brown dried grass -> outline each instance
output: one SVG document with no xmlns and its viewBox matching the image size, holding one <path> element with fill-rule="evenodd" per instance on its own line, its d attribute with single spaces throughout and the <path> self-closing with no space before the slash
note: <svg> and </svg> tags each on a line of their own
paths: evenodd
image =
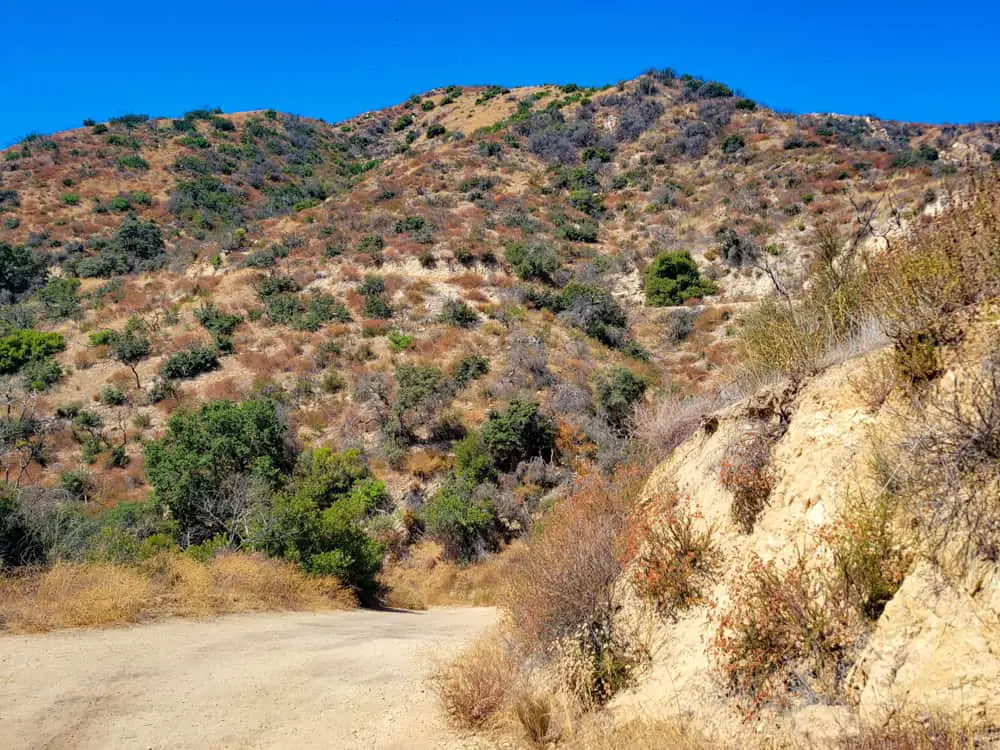
<svg viewBox="0 0 1000 750">
<path fill-rule="evenodd" d="M 16 632 L 42 632 L 65 628 L 123 625 L 166 616 L 205 616 L 229 613 L 278 610 L 344 609 L 356 606 L 355 600 L 335 578 L 308 578 L 295 565 L 257 555 L 241 554 L 221 555 L 204 565 L 180 554 L 163 553 L 133 566 L 107 563 L 58 563 L 48 568 L 13 577 L 0 578 L 0 628 Z"/>
</svg>

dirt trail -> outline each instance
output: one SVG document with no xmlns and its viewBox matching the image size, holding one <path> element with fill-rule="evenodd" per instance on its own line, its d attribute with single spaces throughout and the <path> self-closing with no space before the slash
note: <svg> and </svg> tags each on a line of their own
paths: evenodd
<svg viewBox="0 0 1000 750">
<path fill-rule="evenodd" d="M 232 616 L 206 621 L 169 621 L 117 630 L 86 630 L 42 635 L 0 637 L 0 748 L 477 748 L 477 741 L 450 731 L 425 680 L 437 659 L 452 654 L 497 618 L 490 608 L 444 608 L 421 613 L 359 611 Z"/>
</svg>

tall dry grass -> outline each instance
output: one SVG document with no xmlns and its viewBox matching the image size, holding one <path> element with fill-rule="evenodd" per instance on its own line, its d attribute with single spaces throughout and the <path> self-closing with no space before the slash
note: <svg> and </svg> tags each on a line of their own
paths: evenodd
<svg viewBox="0 0 1000 750">
<path fill-rule="evenodd" d="M 136 565 L 58 563 L 48 568 L 0 579 L 0 629 L 16 632 L 42 632 L 65 628 L 122 625 L 165 616 L 203 616 L 228 613 L 275 610 L 344 609 L 357 606 L 353 596 L 334 578 L 306 577 L 295 565 L 257 555 L 237 554 L 219 556 L 208 563 L 200 563 L 176 553 L 163 553 Z"/>
<path fill-rule="evenodd" d="M 384 572 L 380 580 L 390 589 L 385 604 L 394 607 L 418 610 L 433 606 L 464 605 L 485 606 L 497 604 L 506 579 L 505 572 L 508 560 L 517 555 L 524 543 L 515 542 L 501 552 L 473 565 L 460 565 L 445 558 L 442 546 L 435 542 L 422 542 L 411 549 L 406 557 L 392 564 Z"/>
</svg>

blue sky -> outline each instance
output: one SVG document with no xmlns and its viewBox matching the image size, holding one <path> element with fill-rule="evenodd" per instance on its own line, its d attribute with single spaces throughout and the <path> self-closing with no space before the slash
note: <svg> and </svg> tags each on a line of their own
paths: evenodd
<svg viewBox="0 0 1000 750">
<path fill-rule="evenodd" d="M 590 86 L 632 77 L 648 67 L 668 67 L 724 81 L 774 108 L 796 112 L 831 111 L 930 122 L 1000 121 L 1000 7 L 982 0 L 971 0 L 952 7 L 922 0 L 856 3 L 650 2 L 464 2 L 413 0 L 405 3 L 267 2 L 248 0 L 239 3 L 181 0 L 147 3 L 116 0 L 31 3 L 10 1 L 0 3 L 0 25 L 5 31 L 0 57 L 5 83 L 0 116 L 0 145 L 7 145 L 34 131 L 44 133 L 78 126 L 83 118 L 102 119 L 129 112 L 171 116 L 205 104 L 231 111 L 269 107 L 332 121 L 399 102 L 410 94 L 448 84 L 573 82 Z"/>
</svg>

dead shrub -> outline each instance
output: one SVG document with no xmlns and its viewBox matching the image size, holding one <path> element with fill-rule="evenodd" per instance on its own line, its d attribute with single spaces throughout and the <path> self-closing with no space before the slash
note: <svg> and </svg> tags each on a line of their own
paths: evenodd
<svg viewBox="0 0 1000 750">
<path fill-rule="evenodd" d="M 992 738 L 988 732 L 979 737 L 973 732 L 939 721 L 896 720 L 889 727 L 869 727 L 864 729 L 859 736 L 842 741 L 839 746 L 843 750 L 965 750 L 976 747 L 989 747 Z"/>
<path fill-rule="evenodd" d="M 772 439 L 762 430 L 752 430 L 747 432 L 728 449 L 720 470 L 720 483 L 732 493 L 731 516 L 743 533 L 751 533 L 758 517 L 767 504 L 776 479 L 771 464 L 771 451 Z"/>
<path fill-rule="evenodd" d="M 994 354 L 986 358 L 980 368 L 958 372 L 949 391 L 937 390 L 921 402 L 914 403 L 910 412 L 904 415 L 906 433 L 896 446 L 894 459 L 896 466 L 890 491 L 916 505 L 913 510 L 925 538 L 935 552 L 948 551 L 959 561 L 977 558 L 996 560 L 1000 554 L 1000 507 L 997 490 L 996 463 L 1000 458 L 1000 357 Z"/>
<path fill-rule="evenodd" d="M 434 677 L 434 683 L 447 713 L 460 726 L 477 729 L 487 726 L 508 705 L 517 673 L 517 665 L 511 654 L 509 645 L 499 632 L 493 632 L 475 642 L 456 658 L 438 671 Z"/>
<path fill-rule="evenodd" d="M 812 699 L 835 699 L 840 696 L 842 683 L 863 629 L 857 614 L 830 584 L 831 572 L 809 568 L 801 554 L 795 563 L 782 571 L 774 561 L 766 563 L 755 557 L 733 582 L 731 603 L 720 618 L 714 645 L 714 650 L 726 686 L 751 715 L 767 702 L 786 703 L 791 694 Z"/>
<path fill-rule="evenodd" d="M 632 582 L 638 594 L 653 604 L 661 615 L 671 617 L 688 608 L 702 602 L 706 589 L 716 580 L 721 568 L 721 553 L 713 538 L 713 527 L 700 528 L 695 518 L 677 508 L 674 501 L 667 508 L 645 509 L 637 513 L 628 533 L 628 545 L 636 550 L 632 560 Z"/>
<path fill-rule="evenodd" d="M 634 413 L 632 421 L 632 432 L 638 439 L 642 450 L 651 461 L 663 460 L 678 446 L 694 434 L 707 414 L 725 405 L 715 398 L 708 396 L 676 397 L 669 396 L 657 401 L 653 406 L 639 405 Z"/>
<path fill-rule="evenodd" d="M 552 663 L 564 684 L 585 706 L 603 703 L 629 683 L 647 656 L 641 641 L 618 621 L 617 581 L 623 570 L 623 534 L 646 475 L 639 467 L 631 466 L 617 471 L 613 479 L 596 474 L 581 475 L 569 495 L 555 505 L 544 519 L 541 530 L 512 565 L 509 584 L 502 602 L 525 649 Z"/>
<path fill-rule="evenodd" d="M 539 745 L 547 744 L 557 741 L 560 735 L 556 720 L 556 709 L 551 695 L 546 693 L 531 693 L 525 692 L 518 696 L 514 703 L 515 715 L 532 743 Z"/>
</svg>

